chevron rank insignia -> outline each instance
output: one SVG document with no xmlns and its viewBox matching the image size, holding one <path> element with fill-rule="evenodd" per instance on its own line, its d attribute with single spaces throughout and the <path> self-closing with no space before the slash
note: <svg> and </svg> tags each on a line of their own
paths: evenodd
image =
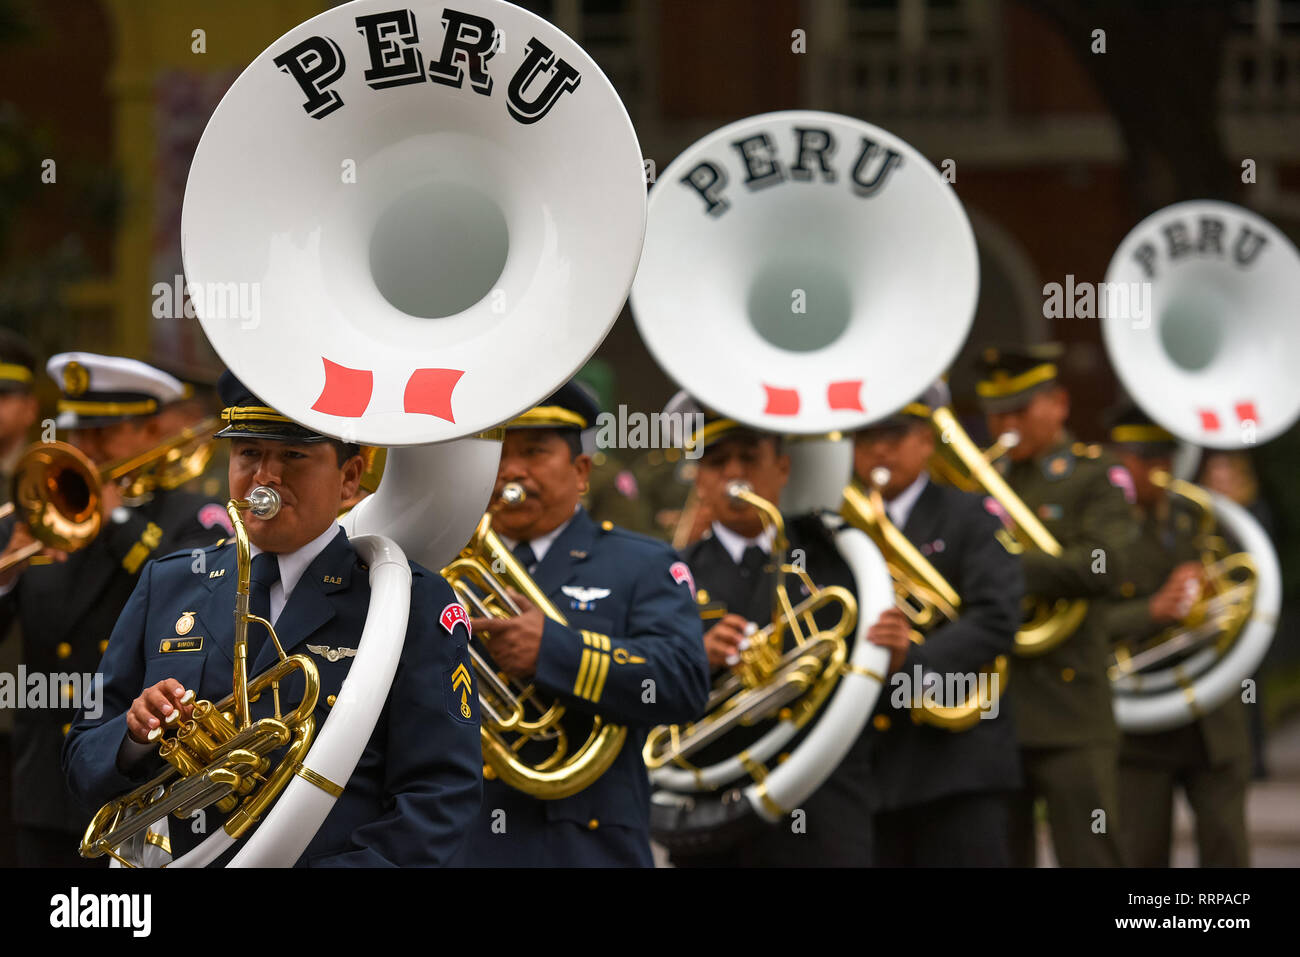
<svg viewBox="0 0 1300 957">
<path fill-rule="evenodd" d="M 478 722 L 477 705 L 477 695 L 474 689 L 472 673 L 463 659 L 454 668 L 444 671 L 444 679 L 446 683 L 446 706 L 448 714 L 462 723 L 473 724 Z"/>
<path fill-rule="evenodd" d="M 562 591 L 571 598 L 571 608 L 580 611 L 589 611 L 593 609 L 596 601 L 610 595 L 610 589 L 576 586 L 562 586 Z"/>
<path fill-rule="evenodd" d="M 358 650 L 354 648 L 332 648 L 322 645 L 313 645 L 309 644 L 306 646 L 312 653 L 324 658 L 330 662 L 336 662 L 344 658 L 355 656 Z"/>
</svg>

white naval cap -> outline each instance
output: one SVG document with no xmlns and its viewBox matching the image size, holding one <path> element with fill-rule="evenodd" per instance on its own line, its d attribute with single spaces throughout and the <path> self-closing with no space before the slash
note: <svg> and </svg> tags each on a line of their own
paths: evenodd
<svg viewBox="0 0 1300 957">
<path fill-rule="evenodd" d="M 138 360 L 83 352 L 69 352 L 52 356 L 47 363 L 47 373 L 59 386 L 62 394 L 58 404 L 57 428 L 96 428 L 138 417 L 156 414 L 163 406 L 186 396 L 186 385 L 173 376 Z"/>
</svg>

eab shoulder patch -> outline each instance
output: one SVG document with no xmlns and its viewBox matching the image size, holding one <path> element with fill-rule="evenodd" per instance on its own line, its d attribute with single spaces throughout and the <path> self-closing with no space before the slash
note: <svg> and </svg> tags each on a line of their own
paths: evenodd
<svg viewBox="0 0 1300 957">
<path fill-rule="evenodd" d="M 1124 466 L 1118 465 L 1109 466 L 1107 474 L 1110 484 L 1118 488 L 1123 492 L 1126 502 L 1131 505 L 1136 503 L 1136 491 L 1134 482 L 1130 473 Z"/>
<path fill-rule="evenodd" d="M 450 634 L 454 634 L 454 629 L 457 624 L 463 624 L 467 632 L 467 637 L 471 637 L 470 633 L 469 617 L 463 606 L 456 601 L 445 606 L 438 619 L 442 625 Z"/>
<path fill-rule="evenodd" d="M 680 584 L 687 583 L 693 599 L 696 594 L 696 589 L 692 574 L 687 564 L 681 561 L 676 561 L 669 567 L 669 573 L 675 583 Z"/>
<path fill-rule="evenodd" d="M 447 713 L 456 720 L 464 724 L 477 725 L 479 721 L 478 699 L 472 670 L 468 663 L 468 656 L 463 653 L 457 655 L 458 663 L 453 667 L 443 671 L 443 690 Z"/>
</svg>

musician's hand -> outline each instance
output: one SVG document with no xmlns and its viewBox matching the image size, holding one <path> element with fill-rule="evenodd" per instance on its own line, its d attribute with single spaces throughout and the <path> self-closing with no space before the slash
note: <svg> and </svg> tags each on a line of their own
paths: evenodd
<svg viewBox="0 0 1300 957">
<path fill-rule="evenodd" d="M 889 648 L 891 653 L 890 668 L 891 673 L 898 671 L 902 667 L 911 643 L 911 624 L 905 615 L 896 608 L 889 608 L 882 613 L 875 623 L 870 626 L 867 633 L 867 640 L 873 644 Z"/>
<path fill-rule="evenodd" d="M 148 734 L 150 730 L 163 726 L 174 728 L 189 718 L 192 711 L 192 703 L 181 703 L 187 691 L 176 679 L 165 679 L 144 690 L 138 698 L 134 700 L 126 715 L 128 734 L 132 740 L 142 744 L 148 743 Z"/>
<path fill-rule="evenodd" d="M 1148 606 L 1149 617 L 1153 623 L 1165 625 L 1180 622 L 1186 617 L 1201 592 L 1203 567 L 1200 562 L 1190 561 L 1181 564 L 1174 569 L 1159 590 L 1149 599 Z"/>
<path fill-rule="evenodd" d="M 113 481 L 102 483 L 101 492 L 101 512 L 106 523 L 111 520 L 112 512 L 123 504 L 123 497 L 121 488 Z"/>
<path fill-rule="evenodd" d="M 512 589 L 506 591 L 522 611 L 519 615 L 508 619 L 490 618 L 472 618 L 469 623 L 475 633 L 481 633 L 487 651 L 498 668 L 515 678 L 527 678 L 535 672 L 546 617 L 541 610 L 522 595 Z"/>
<path fill-rule="evenodd" d="M 62 562 L 67 560 L 67 553 L 50 547 L 44 547 L 27 558 L 0 573 L 0 587 L 6 587 L 16 580 L 31 563 L 33 558 L 38 555 L 50 561 Z M 36 541 L 27 525 L 20 522 L 15 527 L 8 543 L 0 557 L 0 561 L 6 560 L 12 555 L 30 545 Z"/>
<path fill-rule="evenodd" d="M 716 669 L 738 663 L 741 644 L 745 639 L 749 622 L 741 615 L 728 613 L 705 633 L 703 640 L 710 667 Z"/>
</svg>

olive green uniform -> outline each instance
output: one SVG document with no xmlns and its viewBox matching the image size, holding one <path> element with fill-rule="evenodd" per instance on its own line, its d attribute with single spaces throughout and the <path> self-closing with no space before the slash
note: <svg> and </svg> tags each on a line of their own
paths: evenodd
<svg viewBox="0 0 1300 957">
<path fill-rule="evenodd" d="M 618 453 L 612 450 L 598 450 L 593 455 L 588 490 L 582 501 L 589 513 L 601 520 L 613 522 L 616 526 L 646 534 L 653 534 L 651 517 L 648 504 L 642 494 L 636 477 Z"/>
<path fill-rule="evenodd" d="M 1012 657 L 1009 681 L 1016 698 L 1014 710 L 1026 787 L 1013 798 L 1011 813 L 1012 863 L 1026 867 L 1034 864 L 1033 801 L 1038 797 L 1045 798 L 1056 856 L 1061 866 L 1114 866 L 1122 863 L 1116 827 L 1118 815 L 1117 752 L 1118 740 L 1107 673 L 1108 649 L 1104 600 L 1116 592 L 1136 529 L 1124 488 L 1130 487 L 1126 470 L 1097 447 L 1073 443 L 1065 433 L 1061 441 L 1033 460 L 1000 463 L 1011 487 L 1062 546 L 1062 554 L 1055 558 L 1031 548 L 1022 555 L 1026 595 L 1049 600 L 1077 598 L 1089 601 L 1088 613 L 1076 631 L 1054 649 L 1037 657 Z"/>
<path fill-rule="evenodd" d="M 1203 866 L 1249 867 L 1249 847 L 1245 822 L 1245 802 L 1252 761 L 1247 708 L 1239 696 L 1231 696 L 1227 702 L 1194 722 L 1162 732 L 1123 735 L 1120 753 L 1120 835 L 1126 862 L 1133 866 L 1164 867 L 1170 864 L 1174 786 L 1182 786 L 1195 815 L 1199 864 Z M 1164 627 L 1150 621 L 1148 598 L 1160 589 L 1177 564 L 1198 559 L 1193 516 L 1171 499 L 1162 516 L 1146 518 L 1125 562 L 1125 582 L 1120 588 L 1124 598 L 1108 608 L 1109 631 L 1113 639 L 1150 638 Z"/>
</svg>

